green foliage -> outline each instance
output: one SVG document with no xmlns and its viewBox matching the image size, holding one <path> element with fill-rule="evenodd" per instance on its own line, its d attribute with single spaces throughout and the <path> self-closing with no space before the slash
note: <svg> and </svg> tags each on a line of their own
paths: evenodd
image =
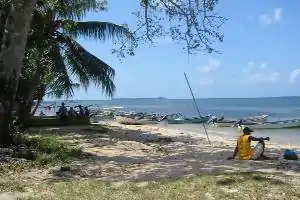
<svg viewBox="0 0 300 200">
<path fill-rule="evenodd" d="M 26 187 L 24 183 L 15 182 L 11 180 L 7 180 L 3 181 L 0 181 L 0 191 L 3 192 L 24 192 L 26 191 Z"/>
<path fill-rule="evenodd" d="M 112 40 L 122 37 L 129 39 L 133 39 L 128 27 L 107 22 L 87 21 L 84 22 L 80 21 L 86 15 L 88 11 L 101 11 L 106 10 L 107 2 L 96 0 L 53 1 L 47 0 L 40 0 L 33 16 L 32 26 L 32 30 L 28 39 L 27 54 L 32 54 L 25 58 L 25 71 L 30 71 L 28 79 L 33 79 L 36 69 L 39 68 L 45 73 L 40 77 L 43 83 L 40 83 L 41 91 L 38 96 L 43 96 L 46 94 L 51 96 L 60 97 L 64 96 L 69 97 L 73 95 L 73 90 L 79 88 L 79 86 L 84 87 L 86 90 L 91 83 L 100 87 L 105 94 L 109 96 L 113 96 L 115 90 L 115 86 L 113 81 L 114 77 L 114 69 L 100 59 L 90 53 L 74 39 L 84 37 L 101 41 Z M 72 77 L 76 77 L 80 84 L 72 82 Z"/>
<path fill-rule="evenodd" d="M 80 148 L 73 147 L 66 143 L 59 141 L 56 137 L 52 136 L 42 136 L 36 135 L 32 136 L 28 135 L 19 135 L 15 137 L 15 142 L 17 145 L 25 147 L 14 152 L 12 156 L 24 158 L 34 161 L 37 165 L 52 165 L 66 162 L 73 158 L 78 158 L 83 154 Z"/>
<path fill-rule="evenodd" d="M 51 96 L 60 97 L 64 96 L 69 97 L 73 95 L 73 90 L 83 86 L 86 90 L 89 85 L 93 84 L 100 87 L 107 96 L 113 96 L 115 90 L 114 79 L 114 69 L 100 59 L 90 53 L 75 40 L 80 37 L 83 37 L 100 41 L 112 40 L 116 43 L 121 42 L 121 48 L 113 50 L 113 53 L 117 53 L 120 57 L 124 57 L 126 53 L 130 55 L 135 55 L 134 50 L 139 44 L 146 40 L 154 42 L 157 37 L 164 36 L 168 36 L 183 43 L 189 54 L 203 49 L 209 52 L 217 51 L 212 46 L 215 40 L 223 41 L 223 35 L 219 33 L 219 29 L 226 19 L 215 14 L 214 11 L 218 1 L 214 0 L 201 1 L 197 0 L 186 1 L 182 0 L 141 0 L 141 5 L 140 9 L 134 13 L 138 19 L 138 26 L 135 32 L 131 32 L 126 24 L 122 25 L 117 25 L 109 22 L 89 21 L 81 21 L 89 11 L 94 12 L 103 11 L 107 10 L 107 0 L 78 0 L 66 1 L 56 0 L 52 1 L 48 0 L 39 0 L 35 11 L 33 15 L 32 25 L 32 29 L 28 38 L 27 47 L 24 63 L 23 77 L 19 86 L 27 87 L 31 85 L 33 88 L 35 99 L 40 99 L 46 94 Z M 165 21 L 169 21 L 170 27 L 164 27 Z M 72 82 L 73 77 L 77 78 L 79 83 Z M 27 89 L 27 93 L 33 92 Z M 38 76 L 39 81 L 35 81 Z"/>
<path fill-rule="evenodd" d="M 49 181 L 45 183 L 37 184 L 33 185 L 33 194 L 29 195 L 29 199 L 58 200 L 62 199 L 67 200 L 96 200 L 100 199 L 111 200 L 154 200 L 192 200 L 199 199 L 207 200 L 211 199 L 250 200 L 267 199 L 265 200 L 278 199 L 299 199 L 300 195 L 299 188 L 299 180 L 295 175 L 294 177 L 254 172 L 249 173 L 207 174 L 176 180 L 171 180 L 140 182 L 132 182 L 128 181 L 118 182 L 107 182 L 93 179 L 64 181 L 57 182 Z"/>
</svg>

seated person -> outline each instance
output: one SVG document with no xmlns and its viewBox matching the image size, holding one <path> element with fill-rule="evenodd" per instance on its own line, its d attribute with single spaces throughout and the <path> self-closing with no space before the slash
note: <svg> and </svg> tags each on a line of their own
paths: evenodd
<svg viewBox="0 0 300 200">
<path fill-rule="evenodd" d="M 76 106 L 79 108 L 79 114 L 80 116 L 84 115 L 85 112 L 84 111 L 83 107 L 80 105 Z"/>
<path fill-rule="evenodd" d="M 68 114 L 67 109 L 68 108 L 66 108 L 64 103 L 62 103 L 57 113 L 60 117 L 60 119 L 65 120 L 67 116 L 67 112 Z"/>
<path fill-rule="evenodd" d="M 68 112 L 68 115 L 71 116 L 76 116 L 77 114 L 74 109 L 75 108 L 71 107 L 70 108 Z"/>
<path fill-rule="evenodd" d="M 90 112 L 87 106 L 85 106 L 84 111 L 86 116 L 90 116 Z"/>
<path fill-rule="evenodd" d="M 265 145 L 264 140 L 268 140 L 269 142 L 270 138 L 269 137 L 263 138 L 264 137 L 257 138 L 253 136 L 251 136 L 251 133 L 254 132 L 253 130 L 248 127 L 245 127 L 243 130 L 243 135 L 239 136 L 238 141 L 237 139 L 237 144 L 235 148 L 233 156 L 228 158 L 228 160 L 233 159 L 234 159 L 238 152 L 239 154 L 239 158 L 242 160 L 258 160 L 269 159 L 264 155 Z M 257 145 L 253 148 L 251 146 L 251 141 L 258 141 Z"/>
</svg>

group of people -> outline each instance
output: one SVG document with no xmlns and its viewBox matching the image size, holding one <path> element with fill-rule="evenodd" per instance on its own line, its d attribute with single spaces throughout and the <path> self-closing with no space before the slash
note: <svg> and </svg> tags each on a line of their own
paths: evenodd
<svg viewBox="0 0 300 200">
<path fill-rule="evenodd" d="M 61 119 L 65 119 L 68 116 L 72 116 L 70 117 L 77 116 L 90 116 L 90 112 L 87 106 L 84 107 L 80 105 L 73 107 L 69 107 L 71 108 L 68 110 L 64 103 L 62 103 L 57 113 L 58 117 L 59 115 Z M 78 112 L 73 108 L 77 108 L 78 106 L 79 111 Z"/>
</svg>

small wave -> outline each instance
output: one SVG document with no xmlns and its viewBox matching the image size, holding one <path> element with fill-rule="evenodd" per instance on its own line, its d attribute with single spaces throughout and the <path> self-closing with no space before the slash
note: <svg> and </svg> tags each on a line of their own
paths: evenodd
<svg viewBox="0 0 300 200">
<path fill-rule="evenodd" d="M 112 106 L 114 107 L 110 107 L 102 108 L 105 110 L 118 109 L 123 109 L 125 107 L 119 106 Z"/>
</svg>

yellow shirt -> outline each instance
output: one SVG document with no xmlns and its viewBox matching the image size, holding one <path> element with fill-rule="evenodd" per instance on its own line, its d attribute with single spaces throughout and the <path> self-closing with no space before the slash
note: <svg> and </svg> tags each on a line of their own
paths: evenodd
<svg viewBox="0 0 300 200">
<path fill-rule="evenodd" d="M 249 141 L 249 139 L 250 135 L 241 135 L 240 137 L 239 135 L 238 141 L 238 145 L 239 155 L 241 160 L 250 160 L 252 155 L 253 155 L 253 149 L 251 147 L 251 141 Z"/>
</svg>

